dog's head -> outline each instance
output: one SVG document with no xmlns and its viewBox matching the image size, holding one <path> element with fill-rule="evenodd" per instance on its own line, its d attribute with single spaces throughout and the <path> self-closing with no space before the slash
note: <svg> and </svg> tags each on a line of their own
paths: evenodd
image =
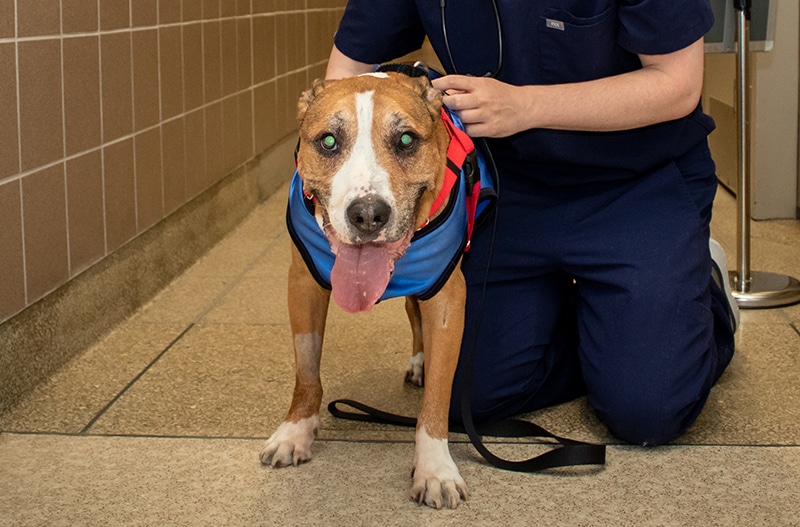
<svg viewBox="0 0 800 527">
<path fill-rule="evenodd" d="M 440 121 L 441 95 L 425 77 L 412 78 L 398 73 L 379 73 L 332 81 L 316 81 L 311 89 L 303 93 L 298 105 L 298 118 L 300 122 L 300 146 L 298 154 L 298 168 L 304 182 L 304 190 L 316 198 L 318 207 L 341 242 L 352 244 L 375 242 L 395 242 L 425 221 L 425 216 L 443 180 L 448 137 Z"/>
<path fill-rule="evenodd" d="M 348 280 L 364 280 L 364 274 L 380 275 L 382 285 L 370 285 L 368 294 L 361 290 L 355 294 L 371 298 L 384 290 L 395 261 L 404 253 L 414 232 L 427 221 L 431 205 L 443 184 L 449 136 L 441 120 L 441 93 L 434 89 L 426 77 L 413 78 L 399 73 L 378 73 L 345 79 L 315 82 L 312 88 L 303 93 L 298 104 L 299 135 L 300 139 L 297 162 L 305 193 L 315 199 L 315 214 L 337 256 L 332 278 L 347 268 Z M 358 267 L 367 258 L 381 259 L 380 267 Z M 337 297 L 337 284 L 333 282 L 334 296 Z"/>
</svg>

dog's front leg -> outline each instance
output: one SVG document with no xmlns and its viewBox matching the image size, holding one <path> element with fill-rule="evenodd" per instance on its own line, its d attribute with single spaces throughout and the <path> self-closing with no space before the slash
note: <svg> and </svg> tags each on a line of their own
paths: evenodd
<svg viewBox="0 0 800 527">
<path fill-rule="evenodd" d="M 422 333 L 422 324 L 419 304 L 419 300 L 414 297 L 406 297 L 405 304 L 406 312 L 411 326 L 413 339 L 412 352 L 405 378 L 406 382 L 420 386 L 424 386 L 424 345 Z"/>
<path fill-rule="evenodd" d="M 465 287 L 463 276 L 458 268 L 439 293 L 429 300 L 420 302 L 424 348 L 426 376 L 422 407 L 417 424 L 413 479 L 411 498 L 418 502 L 437 508 L 443 507 L 456 508 L 462 498 L 467 500 L 468 494 L 467 487 L 450 455 L 448 444 L 448 422 L 452 384 L 458 360 L 464 323 Z"/>
<path fill-rule="evenodd" d="M 319 286 L 307 269 L 298 250 L 293 245 L 292 260 L 289 272 L 288 303 L 295 355 L 296 379 L 291 405 L 285 420 L 268 440 L 261 454 L 261 462 L 276 467 L 301 464 L 311 459 L 311 446 L 319 425 L 319 409 L 322 398 L 322 388 L 320 376 L 320 361 L 330 292 Z"/>
</svg>

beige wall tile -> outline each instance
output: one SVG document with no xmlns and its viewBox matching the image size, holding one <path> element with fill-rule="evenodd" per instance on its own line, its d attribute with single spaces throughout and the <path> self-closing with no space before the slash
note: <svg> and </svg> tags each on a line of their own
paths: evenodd
<svg viewBox="0 0 800 527">
<path fill-rule="evenodd" d="M 252 65 L 251 24 L 250 19 L 239 19 L 237 22 L 237 48 L 238 90 L 247 89 L 251 84 Z"/>
<path fill-rule="evenodd" d="M 182 47 L 181 28 L 177 26 L 160 28 L 160 67 L 161 97 L 161 119 L 168 119 L 182 113 L 184 96 L 182 72 L 183 70 L 181 45 Z"/>
<path fill-rule="evenodd" d="M 238 88 L 237 47 L 237 28 L 236 21 L 232 19 L 228 19 L 221 22 L 221 39 L 222 49 L 221 54 L 223 97 L 230 95 L 236 92 Z"/>
<path fill-rule="evenodd" d="M 105 237 L 103 203 L 102 160 L 100 150 L 96 150 L 68 161 L 66 165 L 70 270 L 73 277 L 105 255 Z"/>
<path fill-rule="evenodd" d="M 0 38 L 15 37 L 15 0 L 0 0 Z"/>
<path fill-rule="evenodd" d="M 28 301 L 32 302 L 42 297 L 69 278 L 68 262 L 64 166 L 60 164 L 29 175 L 22 179 L 22 192 L 24 227 L 25 260 Z"/>
<path fill-rule="evenodd" d="M 3 117 L 0 121 L 0 142 L 3 146 L 0 150 L 0 179 L 19 172 L 18 118 L 17 111 L 16 68 L 15 45 L 10 44 L 0 44 L 0 113 Z"/>
<path fill-rule="evenodd" d="M 225 0 L 220 2 L 221 6 L 221 16 L 224 18 L 233 17 L 237 15 L 238 7 L 239 0 Z"/>
<path fill-rule="evenodd" d="M 203 56 L 202 27 L 200 23 L 183 26 L 183 65 L 184 97 L 185 111 L 191 111 L 203 105 L 204 98 Z"/>
<path fill-rule="evenodd" d="M 184 118 L 178 118 L 164 124 L 162 128 L 162 149 L 165 215 L 174 211 L 186 202 L 186 166 L 184 142 Z"/>
<path fill-rule="evenodd" d="M 282 137 L 288 133 L 294 125 L 296 114 L 297 102 L 299 94 L 295 92 L 290 77 L 283 77 L 278 79 L 277 90 L 277 109 L 275 113 L 277 137 Z"/>
<path fill-rule="evenodd" d="M 61 55 L 60 42 L 56 40 L 23 41 L 18 44 L 19 62 L 20 126 L 22 150 L 22 170 L 28 170 L 55 161 L 63 156 L 63 138 L 61 92 Z"/>
<path fill-rule="evenodd" d="M 275 23 L 276 17 L 272 16 L 260 16 L 253 19 L 253 82 L 257 84 L 274 78 L 276 74 L 276 59 L 275 55 L 276 37 Z"/>
<path fill-rule="evenodd" d="M 5 184 L 0 184 L 0 240 L 0 270 L 0 321 L 21 310 L 25 307 L 25 294 L 21 211 L 20 192 L 20 181 L 16 180 Z"/>
<path fill-rule="evenodd" d="M 135 236 L 136 228 L 135 182 L 133 166 L 133 139 L 126 139 L 104 148 L 104 181 L 106 212 L 106 246 L 109 253 L 115 250 Z"/>
<path fill-rule="evenodd" d="M 275 15 L 275 41 L 277 49 L 275 66 L 277 75 L 281 75 L 285 73 L 289 70 L 289 48 L 294 47 L 294 37 L 291 33 L 291 29 L 289 26 L 291 19 L 289 15 L 283 14 Z"/>
<path fill-rule="evenodd" d="M 130 27 L 130 19 L 129 0 L 100 0 L 100 26 L 101 30 L 110 30 Z"/>
<path fill-rule="evenodd" d="M 158 0 L 135 0 L 131 2 L 131 21 L 133 27 L 155 26 L 158 22 Z"/>
<path fill-rule="evenodd" d="M 276 138 L 282 137 L 285 132 L 285 124 L 287 121 L 290 110 L 289 107 L 290 99 L 288 95 L 289 88 L 288 83 L 288 77 L 281 77 L 276 80 L 275 86 L 276 88 L 276 103 L 269 114 L 274 123 L 275 128 Z M 291 113 L 296 113 L 296 99 L 291 109 Z"/>
<path fill-rule="evenodd" d="M 191 198 L 197 195 L 206 188 L 206 164 L 205 129 L 205 111 L 202 109 L 186 114 L 184 131 L 185 135 L 186 161 L 186 171 L 185 173 L 187 198 Z"/>
<path fill-rule="evenodd" d="M 260 153 L 264 151 L 277 140 L 276 113 L 276 82 L 274 81 L 258 86 L 254 90 L 254 124 L 255 152 Z"/>
<path fill-rule="evenodd" d="M 238 0 L 238 5 L 237 14 L 241 16 L 242 15 L 248 15 L 251 13 L 251 9 L 250 0 Z"/>
<path fill-rule="evenodd" d="M 253 116 L 252 93 L 251 89 L 243 92 L 238 96 L 239 100 L 239 160 L 237 164 L 241 164 L 254 156 L 253 143 Z"/>
<path fill-rule="evenodd" d="M 201 20 L 202 18 L 202 4 L 200 0 L 188 0 L 182 2 L 182 13 L 184 22 L 190 21 Z"/>
<path fill-rule="evenodd" d="M 181 22 L 182 18 L 181 7 L 181 0 L 159 0 L 159 24 L 169 24 Z M 198 3 L 195 1 L 191 1 L 187 0 L 186 4 L 193 3 Z"/>
<path fill-rule="evenodd" d="M 102 107 L 103 111 L 103 139 L 107 142 L 129 134 L 133 131 L 132 87 L 131 70 L 131 35 L 127 33 L 101 35 L 101 46 Z"/>
<path fill-rule="evenodd" d="M 158 123 L 160 119 L 159 106 L 159 94 L 158 33 L 156 29 L 138 31 L 132 32 L 133 59 L 134 131 L 139 131 L 145 128 L 150 127 Z"/>
<path fill-rule="evenodd" d="M 98 4 L 97 0 L 61 0 L 63 33 L 89 32 L 95 31 L 99 28 Z"/>
<path fill-rule="evenodd" d="M 18 32 L 18 36 L 23 37 L 60 34 L 60 4 L 51 0 L 22 0 L 17 2 Z"/>
<path fill-rule="evenodd" d="M 259 13 L 268 13 L 274 11 L 274 0 L 253 0 L 252 5 L 252 9 L 254 14 Z"/>
<path fill-rule="evenodd" d="M 223 174 L 226 174 L 233 170 L 239 163 L 239 112 L 238 97 L 232 96 L 223 100 L 222 105 L 223 147 L 224 159 Z"/>
<path fill-rule="evenodd" d="M 69 156 L 101 145 L 100 83 L 99 58 L 99 38 L 93 36 L 63 39 L 64 102 L 66 152 Z"/>
<path fill-rule="evenodd" d="M 300 14 L 293 14 L 288 17 L 290 32 L 288 36 L 290 40 L 287 41 L 288 46 L 288 66 L 290 72 L 306 66 L 306 48 L 307 44 L 305 20 L 305 13 Z"/>
<path fill-rule="evenodd" d="M 308 49 L 308 63 L 312 64 L 325 58 L 325 54 L 322 50 L 324 46 L 323 43 L 327 44 L 327 39 L 323 40 L 321 37 L 325 34 L 327 29 L 326 25 L 328 12 L 309 12 L 307 16 L 308 32 L 309 36 Z"/>
<path fill-rule="evenodd" d="M 302 93 L 310 86 L 311 82 L 308 71 L 299 71 L 289 77 L 289 88 L 287 94 L 288 99 L 286 103 L 287 111 L 287 119 L 285 123 L 286 128 L 284 133 L 289 133 L 295 130 L 298 126 L 297 119 L 297 102 Z"/>
<path fill-rule="evenodd" d="M 338 26 L 341 15 L 336 11 L 325 11 L 321 12 L 314 12 L 308 13 L 309 32 L 308 35 L 309 57 L 309 63 L 312 64 L 325 60 L 329 57 L 335 32 Z"/>
<path fill-rule="evenodd" d="M 207 103 L 218 100 L 221 96 L 222 92 L 221 53 L 221 47 L 220 22 L 207 22 L 203 23 L 203 54 L 205 102 Z"/>
<path fill-rule="evenodd" d="M 220 0 L 202 0 L 202 15 L 204 20 L 215 19 L 219 18 L 220 14 Z M 225 0 L 230 1 L 232 0 Z"/>
<path fill-rule="evenodd" d="M 224 131 L 222 119 L 222 102 L 219 101 L 205 107 L 205 125 L 206 135 L 205 139 L 206 161 L 206 185 L 209 186 L 217 182 L 224 174 L 225 159 L 224 150 Z"/>
<path fill-rule="evenodd" d="M 142 232 L 152 226 L 163 218 L 163 189 L 161 163 L 161 130 L 159 126 L 134 136 L 135 152 L 136 193 L 137 199 L 137 224 L 138 232 Z"/>
</svg>

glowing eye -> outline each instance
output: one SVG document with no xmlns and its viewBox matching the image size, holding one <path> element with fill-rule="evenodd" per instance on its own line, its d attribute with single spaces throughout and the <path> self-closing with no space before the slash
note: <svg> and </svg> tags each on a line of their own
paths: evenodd
<svg viewBox="0 0 800 527">
<path fill-rule="evenodd" d="M 331 151 L 337 148 L 337 142 L 335 137 L 331 134 L 326 134 L 321 139 L 320 143 L 323 149 Z"/>
<path fill-rule="evenodd" d="M 408 133 L 403 133 L 400 137 L 399 145 L 401 148 L 408 149 L 415 145 L 415 138 L 412 134 Z"/>
</svg>

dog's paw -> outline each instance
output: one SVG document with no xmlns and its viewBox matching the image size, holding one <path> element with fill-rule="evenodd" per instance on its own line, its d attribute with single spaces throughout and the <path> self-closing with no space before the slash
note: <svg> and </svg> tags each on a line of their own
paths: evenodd
<svg viewBox="0 0 800 527">
<path fill-rule="evenodd" d="M 427 435 L 423 429 L 417 432 L 417 441 L 413 474 L 413 481 L 410 493 L 410 498 L 420 504 L 424 504 L 437 509 L 444 507 L 452 509 L 457 508 L 461 500 L 467 500 L 469 496 L 467 485 L 461 476 L 457 467 L 450 456 L 447 440 L 436 440 Z"/>
<path fill-rule="evenodd" d="M 260 455 L 261 463 L 275 467 L 295 466 L 311 460 L 311 447 L 319 425 L 319 418 L 317 414 L 310 418 L 302 419 L 297 422 L 283 422 L 267 441 Z"/>
<path fill-rule="evenodd" d="M 406 372 L 405 379 L 406 382 L 420 386 L 424 385 L 424 352 L 418 352 L 410 358 L 408 368 Z"/>
</svg>

